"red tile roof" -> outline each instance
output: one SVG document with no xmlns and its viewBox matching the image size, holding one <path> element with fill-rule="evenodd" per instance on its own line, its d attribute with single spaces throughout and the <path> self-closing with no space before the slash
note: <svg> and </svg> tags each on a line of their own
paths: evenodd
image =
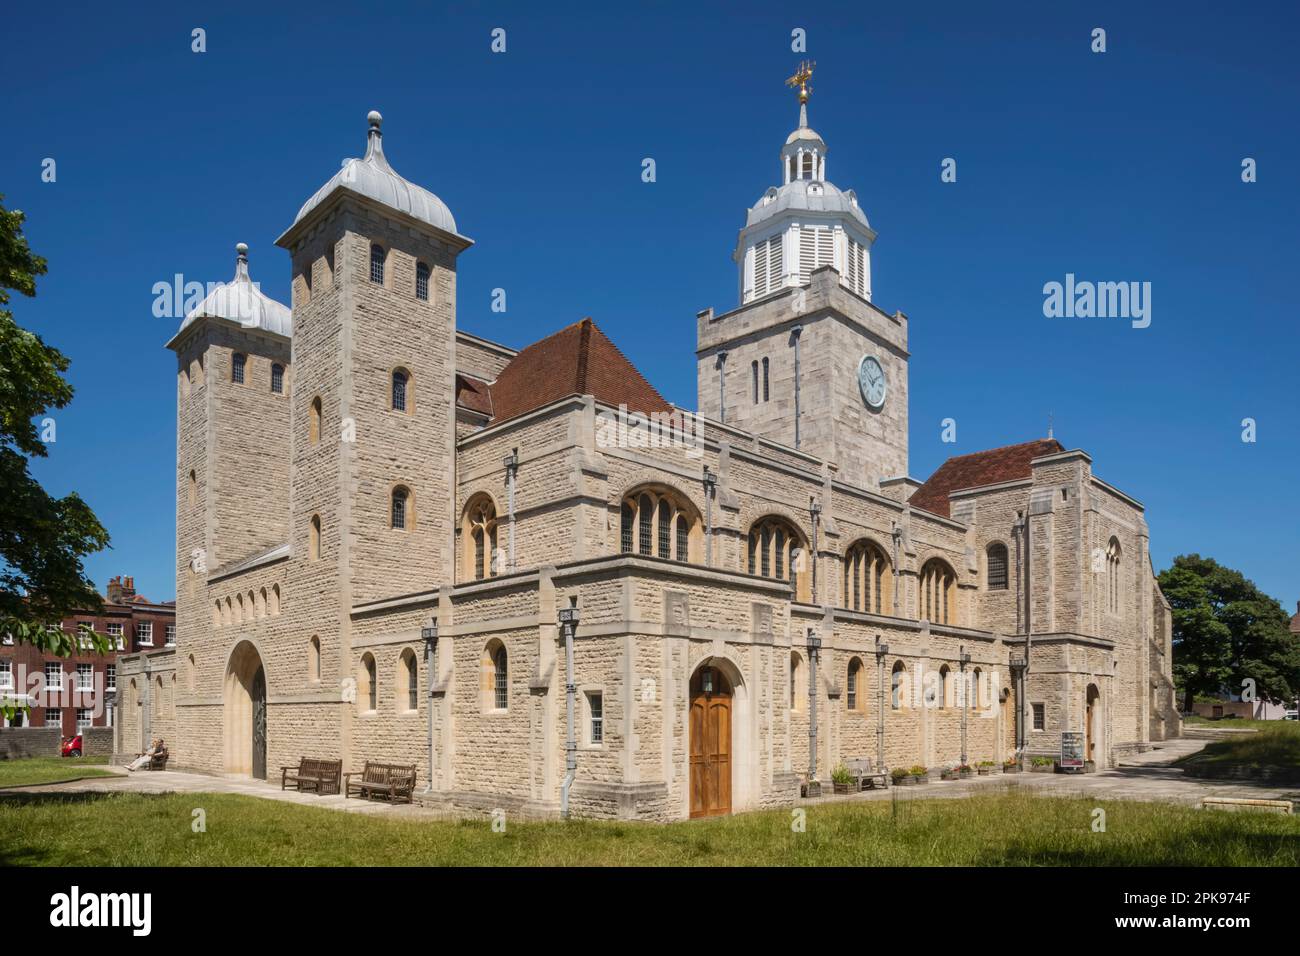
<svg viewBox="0 0 1300 956">
<path fill-rule="evenodd" d="M 458 373 L 456 377 L 456 401 L 458 405 L 491 417 L 492 411 L 492 403 L 489 383 L 464 373 Z"/>
<path fill-rule="evenodd" d="M 1035 458 L 1064 451 L 1064 447 L 1054 439 L 1048 438 L 950 458 L 944 462 L 910 498 L 910 505 L 941 516 L 950 517 L 949 496 L 951 492 L 1030 477 L 1031 473 L 1030 463 Z"/>
<path fill-rule="evenodd" d="M 489 389 L 493 423 L 521 415 L 571 395 L 592 395 L 598 400 L 613 406 L 626 405 L 629 411 L 647 414 L 672 412 L 671 406 L 628 360 L 590 318 L 585 318 L 521 350 L 502 371 Z"/>
</svg>

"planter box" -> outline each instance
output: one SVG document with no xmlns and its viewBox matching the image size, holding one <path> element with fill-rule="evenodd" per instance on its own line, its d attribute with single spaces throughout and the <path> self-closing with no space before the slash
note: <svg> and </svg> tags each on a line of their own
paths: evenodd
<svg viewBox="0 0 1300 956">
<path fill-rule="evenodd" d="M 930 776 L 928 773 L 923 776 L 910 776 L 906 779 L 917 785 L 924 784 L 930 782 Z"/>
<path fill-rule="evenodd" d="M 993 768 L 989 767 L 977 767 L 976 770 L 979 775 L 986 775 L 992 772 Z"/>
<path fill-rule="evenodd" d="M 854 785 L 852 781 L 842 783 L 837 781 L 833 781 L 833 792 L 836 794 L 848 794 L 854 792 Z"/>
<path fill-rule="evenodd" d="M 1003 773 L 1020 773 L 1022 769 L 1020 765 L 1005 765 L 1001 768 Z"/>
<path fill-rule="evenodd" d="M 964 771 L 959 771 L 958 774 L 959 779 L 969 779 L 972 775 L 972 773 L 969 769 Z"/>
<path fill-rule="evenodd" d="M 1054 773 L 1056 770 L 1055 762 L 1044 766 L 1030 764 L 1029 769 L 1030 772 L 1039 773 Z"/>
<path fill-rule="evenodd" d="M 820 797 L 822 794 L 820 781 L 812 781 L 801 784 L 801 790 L 802 796 L 811 798 L 816 797 Z"/>
</svg>

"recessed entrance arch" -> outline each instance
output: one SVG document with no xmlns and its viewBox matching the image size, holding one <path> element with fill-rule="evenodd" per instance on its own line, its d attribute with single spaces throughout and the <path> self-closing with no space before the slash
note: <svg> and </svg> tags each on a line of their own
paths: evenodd
<svg viewBox="0 0 1300 956">
<path fill-rule="evenodd" d="M 732 808 L 732 713 L 733 695 L 731 683 L 721 669 L 706 664 L 697 670 L 691 681 L 689 733 L 690 737 L 690 818 L 729 814 Z"/>
<path fill-rule="evenodd" d="M 1098 740 L 1098 728 L 1100 693 L 1098 687 L 1094 684 L 1089 684 L 1086 693 L 1085 728 L 1085 760 L 1096 762 L 1095 750 Z"/>
<path fill-rule="evenodd" d="M 242 641 L 235 647 L 229 659 L 224 685 L 224 764 L 227 772 L 266 780 L 267 714 L 267 682 L 261 657 L 256 647 L 249 641 Z"/>
</svg>

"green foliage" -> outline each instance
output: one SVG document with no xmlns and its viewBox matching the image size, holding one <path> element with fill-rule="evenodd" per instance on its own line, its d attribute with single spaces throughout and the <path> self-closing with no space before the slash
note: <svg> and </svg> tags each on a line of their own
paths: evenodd
<svg viewBox="0 0 1300 956">
<path fill-rule="evenodd" d="M 893 782 L 897 784 L 907 777 L 908 777 L 911 772 L 907 769 L 899 767 L 890 771 L 890 775 Z"/>
<path fill-rule="evenodd" d="M 927 767 L 920 765 L 915 765 L 910 768 L 909 773 L 911 776 L 920 777 L 926 776 L 929 772 Z"/>
<path fill-rule="evenodd" d="M 1293 701 L 1300 690 L 1300 643 L 1288 631 L 1289 619 L 1278 601 L 1267 595 L 1241 573 L 1195 554 L 1177 556 L 1172 566 L 1159 574 L 1159 586 L 1172 607 L 1174 677 L 1188 711 L 1197 695 L 1213 695 L 1224 689 L 1240 694 L 1244 680 L 1253 680 L 1256 699 L 1277 703 Z"/>
<path fill-rule="evenodd" d="M 1031 758 L 1031 765 L 1039 767 L 1051 766 L 1055 764 L 1055 759 L 1050 757 L 1042 756 L 1036 756 Z"/>
<path fill-rule="evenodd" d="M 58 655 L 71 653 L 78 636 L 63 634 L 50 626 L 76 610 L 97 610 L 102 601 L 85 573 L 81 558 L 108 546 L 109 536 L 87 504 L 75 492 L 61 498 L 51 497 L 29 473 L 29 459 L 48 454 L 36 419 L 69 403 L 74 392 L 63 376 L 70 362 L 59 350 L 45 344 L 40 337 L 18 326 L 8 308 L 11 289 L 29 297 L 36 295 L 36 277 L 46 272 L 46 260 L 33 254 L 22 231 L 25 215 L 0 205 L 0 632 Z M 107 648 L 107 638 L 89 644 L 102 652 Z M 0 709 L 12 717 L 12 703 L 4 702 Z"/>
<path fill-rule="evenodd" d="M 837 784 L 848 784 L 853 782 L 854 778 L 852 774 L 845 764 L 841 762 L 832 770 L 832 781 Z"/>
<path fill-rule="evenodd" d="M 5 760 L 0 761 L 0 787 L 26 786 L 53 783 L 89 777 L 113 776 L 113 771 L 99 769 L 94 766 L 107 764 L 108 756 L 93 756 L 78 758 L 66 758 L 58 756 L 48 756 Z"/>
</svg>

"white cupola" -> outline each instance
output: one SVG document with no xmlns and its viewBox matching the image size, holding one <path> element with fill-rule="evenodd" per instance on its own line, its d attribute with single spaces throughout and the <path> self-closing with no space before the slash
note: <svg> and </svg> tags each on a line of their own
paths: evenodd
<svg viewBox="0 0 1300 956">
<path fill-rule="evenodd" d="M 870 248 L 876 237 L 852 190 L 842 191 L 826 180 L 827 145 L 821 136 L 807 125 L 807 104 L 812 65 L 805 62 L 787 84 L 798 88 L 800 109 L 799 126 L 789 135 L 781 151 L 782 185 L 771 187 L 748 212 L 746 226 L 741 230 L 734 257 L 738 265 L 741 305 L 793 286 L 808 285 L 812 271 L 830 265 L 839 272 L 841 285 L 870 301 Z"/>
</svg>

